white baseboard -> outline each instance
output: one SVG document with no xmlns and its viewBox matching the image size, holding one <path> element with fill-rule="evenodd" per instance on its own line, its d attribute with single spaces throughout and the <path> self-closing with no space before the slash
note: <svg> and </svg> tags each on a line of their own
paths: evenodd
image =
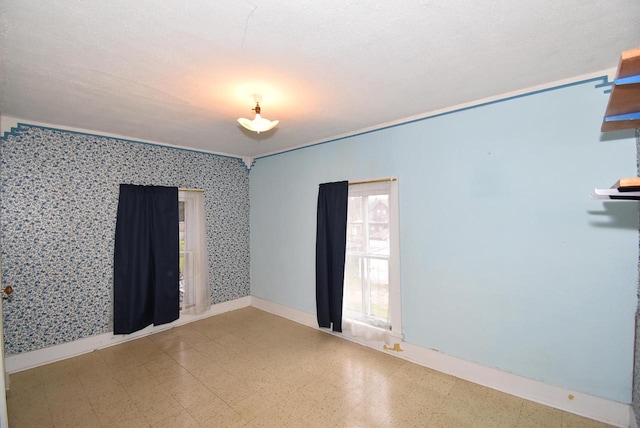
<svg viewBox="0 0 640 428">
<path fill-rule="evenodd" d="M 370 342 L 344 334 L 334 333 L 324 329 L 321 330 L 412 362 L 444 373 L 528 400 L 619 427 L 636 427 L 632 406 L 555 386 L 450 356 L 443 353 L 404 342 L 398 345 L 404 350 L 400 352 L 383 349 L 383 344 Z M 315 315 L 294 309 L 252 296 L 251 306 L 307 326 L 318 329 Z"/>
<path fill-rule="evenodd" d="M 272 314 L 277 315 L 303 325 L 318 329 L 317 318 L 315 314 L 312 314 L 285 306 L 263 299 L 257 297 L 251 296 L 251 306 Z"/>
<path fill-rule="evenodd" d="M 144 329 L 128 335 L 114 335 L 112 332 L 89 337 L 67 343 L 5 357 L 5 368 L 7 373 L 13 373 L 58 361 L 122 343 L 209 317 L 234 310 L 250 306 L 252 297 L 249 296 L 214 305 L 207 311 L 199 315 L 183 315 L 177 320 L 172 323 L 156 326 L 150 326 Z"/>
</svg>

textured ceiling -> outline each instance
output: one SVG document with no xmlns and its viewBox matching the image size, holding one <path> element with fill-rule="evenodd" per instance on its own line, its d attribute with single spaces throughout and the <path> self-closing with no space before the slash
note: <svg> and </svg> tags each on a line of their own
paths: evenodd
<svg viewBox="0 0 640 428">
<path fill-rule="evenodd" d="M 474 0 L 420 1 L 327 1 L 127 0 L 1 0 L 0 5 L 0 115 L 120 135 L 132 138 L 244 157 L 253 157 L 317 142 L 467 102 L 615 67 L 621 51 L 640 46 L 640 2 L 636 0 L 534 0 L 478 2 Z M 236 123 L 236 117 L 252 117 L 253 93 L 262 93 L 262 116 L 281 121 L 275 130 L 258 135 L 247 132 Z"/>
</svg>

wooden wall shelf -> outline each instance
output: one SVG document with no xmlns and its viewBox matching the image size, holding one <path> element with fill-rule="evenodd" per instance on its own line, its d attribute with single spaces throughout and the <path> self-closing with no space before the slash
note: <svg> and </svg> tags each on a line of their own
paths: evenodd
<svg viewBox="0 0 640 428">
<path fill-rule="evenodd" d="M 622 52 L 621 57 L 604 118 L 601 129 L 602 132 L 635 128 L 640 128 L 640 48 Z"/>
</svg>

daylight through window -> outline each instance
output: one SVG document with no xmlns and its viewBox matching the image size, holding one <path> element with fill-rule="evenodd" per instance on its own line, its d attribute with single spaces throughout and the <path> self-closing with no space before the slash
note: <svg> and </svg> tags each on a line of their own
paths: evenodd
<svg viewBox="0 0 640 428">
<path fill-rule="evenodd" d="M 210 307 L 208 272 L 208 256 L 206 250 L 206 225 L 202 191 L 188 191 L 180 190 L 179 195 L 179 258 L 180 278 L 179 284 L 180 290 L 180 309 L 181 313 L 199 314 L 206 310 Z"/>
<path fill-rule="evenodd" d="M 400 333 L 400 304 L 399 273 L 397 268 L 398 240 L 397 195 L 397 181 L 382 181 L 372 183 L 349 185 L 347 238 L 343 306 L 343 318 L 347 320 L 348 325 L 366 325 Z M 356 329 L 350 328 L 354 334 Z"/>
</svg>

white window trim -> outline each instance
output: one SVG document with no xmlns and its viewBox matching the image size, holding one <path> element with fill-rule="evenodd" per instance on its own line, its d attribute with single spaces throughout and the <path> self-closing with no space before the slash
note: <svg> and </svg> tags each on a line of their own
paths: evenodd
<svg viewBox="0 0 640 428">
<path fill-rule="evenodd" d="M 390 192 L 390 214 L 390 235 L 396 238 L 391 240 L 389 264 L 389 282 L 395 286 L 390 286 L 389 303 L 389 307 L 391 318 L 391 330 L 394 335 L 402 340 L 402 317 L 401 292 L 400 249 L 399 205 L 398 190 L 398 180 L 391 181 Z"/>
<path fill-rule="evenodd" d="M 208 258 L 206 240 L 206 216 L 203 205 L 203 195 L 201 191 L 195 190 L 179 190 L 179 200 L 185 203 L 185 222 L 189 223 L 186 237 L 187 243 L 187 247 L 180 252 L 187 256 L 186 261 L 191 268 L 190 273 L 189 293 L 191 298 L 188 307 L 185 300 L 182 307 L 181 314 L 198 315 L 208 310 L 211 305 L 208 274 Z"/>
</svg>

